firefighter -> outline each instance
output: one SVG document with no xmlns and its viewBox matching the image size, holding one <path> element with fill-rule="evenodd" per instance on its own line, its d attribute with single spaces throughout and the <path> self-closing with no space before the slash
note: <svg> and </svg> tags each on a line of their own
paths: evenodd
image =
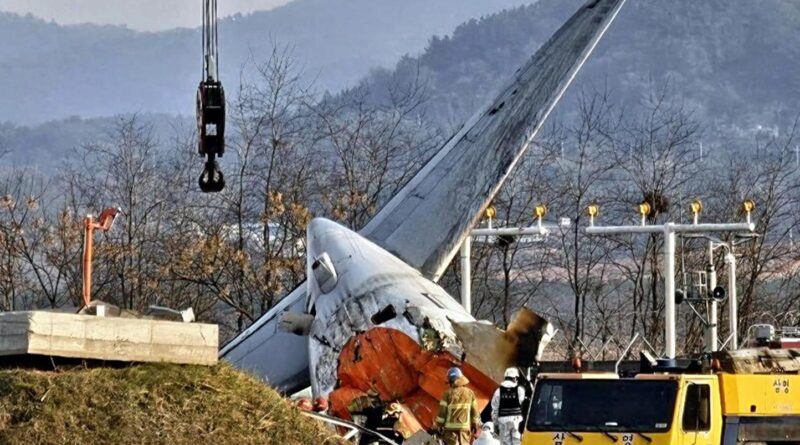
<svg viewBox="0 0 800 445">
<path fill-rule="evenodd" d="M 518 385 L 519 373 L 516 368 L 508 368 L 504 374 L 504 380 L 495 392 L 491 401 L 492 413 L 492 421 L 495 427 L 498 432 L 500 441 L 502 445 L 520 445 L 521 438 L 520 429 L 520 425 L 523 420 L 522 408 L 526 395 L 525 390 L 522 386 Z"/>
<path fill-rule="evenodd" d="M 381 424 L 376 429 L 377 432 L 391 439 L 398 444 L 402 444 L 406 438 L 398 431 L 398 424 L 403 413 L 403 410 L 399 403 L 391 403 L 385 411 Z"/>
<path fill-rule="evenodd" d="M 479 433 L 480 421 L 475 394 L 466 386 L 470 383 L 458 367 L 449 369 L 447 376 L 450 388 L 446 390 L 440 403 L 436 424 L 436 432 L 446 445 L 471 445 L 474 437 Z"/>
<path fill-rule="evenodd" d="M 385 403 L 381 400 L 377 392 L 373 389 L 369 389 L 365 395 L 358 397 L 351 401 L 348 406 L 348 410 L 352 417 L 354 422 L 369 430 L 374 431 L 380 426 L 383 416 L 385 407 Z M 365 433 L 361 433 L 358 443 L 360 445 L 372 445 L 377 443 L 377 439 L 373 434 Z"/>
</svg>

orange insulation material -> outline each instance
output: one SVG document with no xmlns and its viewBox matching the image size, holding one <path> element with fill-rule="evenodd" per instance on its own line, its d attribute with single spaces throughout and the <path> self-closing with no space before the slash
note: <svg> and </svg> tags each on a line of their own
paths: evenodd
<svg viewBox="0 0 800 445">
<path fill-rule="evenodd" d="M 341 352 L 338 370 L 339 386 L 330 396 L 332 413 L 347 420 L 351 418 L 347 408 L 350 402 L 372 390 L 384 403 L 399 402 L 412 414 L 423 428 L 430 428 L 435 422 L 439 401 L 448 387 L 446 373 L 450 367 L 459 366 L 470 381 L 470 387 L 475 393 L 481 410 L 485 407 L 497 385 L 494 381 L 467 363 L 460 363 L 458 359 L 448 352 L 433 352 L 423 350 L 419 344 L 403 332 L 387 328 L 374 328 L 350 339 Z"/>
</svg>

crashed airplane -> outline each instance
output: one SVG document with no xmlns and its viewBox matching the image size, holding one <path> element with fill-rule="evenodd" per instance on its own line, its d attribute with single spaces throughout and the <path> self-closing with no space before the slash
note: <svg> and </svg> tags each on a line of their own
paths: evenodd
<svg viewBox="0 0 800 445">
<path fill-rule="evenodd" d="M 543 344 L 543 321 L 529 312 L 517 317 L 507 332 L 477 321 L 442 289 L 435 284 L 482 213 L 526 150 L 621 8 L 626 0 L 590 0 L 523 66 L 490 106 L 473 117 L 375 216 L 358 234 L 324 219 L 313 220 L 308 229 L 308 280 L 221 350 L 220 356 L 236 366 L 265 377 L 274 387 L 288 393 L 311 385 L 315 395 L 330 396 L 334 413 L 347 417 L 345 405 L 365 392 L 376 393 L 385 401 L 403 400 L 405 407 L 424 428 L 431 425 L 436 400 L 444 389 L 444 369 L 454 363 L 461 364 L 483 404 L 494 389 L 504 367 L 531 361 Z M 477 348 L 493 353 L 474 354 Z"/>
<path fill-rule="evenodd" d="M 376 395 L 383 401 L 403 401 L 402 406 L 414 418 L 413 425 L 433 426 L 440 398 L 446 387 L 444 376 L 450 367 L 460 365 L 482 405 L 489 400 L 506 367 L 521 363 L 530 366 L 548 339 L 548 324 L 531 312 L 524 311 L 517 315 L 506 333 L 489 324 L 478 322 L 443 289 L 406 263 L 357 233 L 326 219 L 313 219 L 308 228 L 307 274 L 310 312 L 315 315 L 309 333 L 312 393 L 329 397 L 332 414 L 349 419 L 348 408 L 354 401 Z"/>
</svg>

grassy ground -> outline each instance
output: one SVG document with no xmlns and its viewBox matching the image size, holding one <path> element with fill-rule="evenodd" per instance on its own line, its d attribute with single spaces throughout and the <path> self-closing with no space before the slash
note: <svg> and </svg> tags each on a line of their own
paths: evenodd
<svg viewBox="0 0 800 445">
<path fill-rule="evenodd" d="M 302 416 L 276 393 L 257 380 L 226 365 L 207 367 L 167 365 L 136 365 L 123 368 L 77 368 L 56 372 L 21 370 L 0 370 L 0 444 L 64 444 L 71 443 L 94 444 L 276 444 L 280 445 L 337 444 L 324 427 Z"/>
</svg>

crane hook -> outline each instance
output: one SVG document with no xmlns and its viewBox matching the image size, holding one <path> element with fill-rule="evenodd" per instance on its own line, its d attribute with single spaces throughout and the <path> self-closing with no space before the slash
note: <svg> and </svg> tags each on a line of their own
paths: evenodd
<svg viewBox="0 0 800 445">
<path fill-rule="evenodd" d="M 214 193 L 222 191 L 225 186 L 224 176 L 217 162 L 212 155 L 206 162 L 202 173 L 199 179 L 199 187 L 203 193 Z"/>
</svg>

